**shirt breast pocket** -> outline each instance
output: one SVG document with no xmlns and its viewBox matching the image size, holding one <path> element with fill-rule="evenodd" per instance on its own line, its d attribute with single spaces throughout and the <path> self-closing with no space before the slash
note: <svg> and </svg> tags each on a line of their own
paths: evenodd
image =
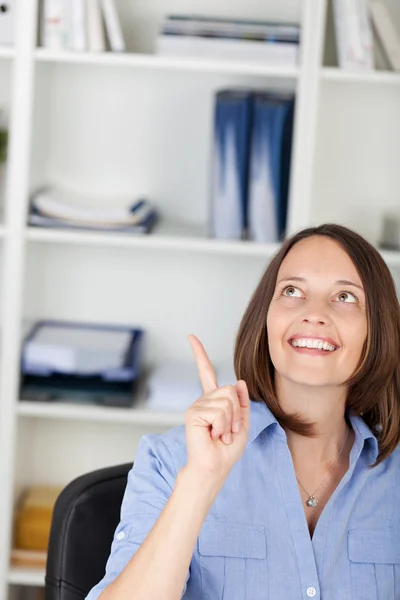
<svg viewBox="0 0 400 600">
<path fill-rule="evenodd" d="M 355 529 L 348 532 L 348 555 L 351 565 L 351 571 L 353 591 L 353 597 L 359 600 L 400 600 L 400 535 L 390 530 L 371 530 Z"/>
<path fill-rule="evenodd" d="M 233 522 L 207 521 L 203 525 L 199 536 L 198 547 L 202 584 L 202 597 L 206 600 L 262 600 L 267 598 L 268 592 L 267 557 L 267 544 L 265 526 Z"/>
</svg>

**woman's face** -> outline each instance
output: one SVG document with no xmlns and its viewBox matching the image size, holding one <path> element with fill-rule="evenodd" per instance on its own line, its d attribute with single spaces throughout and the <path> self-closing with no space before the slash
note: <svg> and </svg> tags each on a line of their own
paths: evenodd
<svg viewBox="0 0 400 600">
<path fill-rule="evenodd" d="M 278 377 L 283 377 L 299 384 L 326 386 L 336 386 L 342 384 L 354 371 L 358 363 L 367 334 L 366 300 L 361 280 L 353 263 L 341 246 L 333 240 L 322 236 L 314 236 L 298 242 L 288 253 L 280 266 L 273 298 L 267 316 L 267 324 L 270 355 Z"/>
</svg>

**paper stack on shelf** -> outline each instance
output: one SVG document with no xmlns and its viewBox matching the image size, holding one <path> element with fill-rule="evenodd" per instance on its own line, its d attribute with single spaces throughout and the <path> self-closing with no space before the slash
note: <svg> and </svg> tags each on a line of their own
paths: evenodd
<svg viewBox="0 0 400 600">
<path fill-rule="evenodd" d="M 156 44 L 156 53 L 168 56 L 183 56 L 193 58 L 230 60 L 260 63 L 267 65 L 295 66 L 298 62 L 299 54 L 300 26 L 296 24 L 265 22 L 181 15 L 169 15 L 163 22 Z"/>
<path fill-rule="evenodd" d="M 122 232 L 136 234 L 149 233 L 158 220 L 158 213 L 148 200 L 140 199 L 127 207 L 113 208 L 111 199 L 105 207 L 103 202 L 101 207 L 96 206 L 92 199 L 71 192 L 65 189 L 45 186 L 38 189 L 31 195 L 28 219 L 28 224 L 34 226 L 54 228 L 83 229 L 102 231 Z"/>
<path fill-rule="evenodd" d="M 124 52 L 126 48 L 124 39 L 114 0 L 42 0 L 42 14 L 41 45 L 46 48 L 54 50 L 63 50 L 100 52 L 109 49 L 114 52 Z"/>
<path fill-rule="evenodd" d="M 45 401 L 62 400 L 94 403 L 117 406 L 130 406 L 134 399 L 133 390 L 141 374 L 142 349 L 144 330 L 126 327 L 99 325 L 58 321 L 40 321 L 34 325 L 24 340 L 21 361 L 21 399 Z"/>
</svg>

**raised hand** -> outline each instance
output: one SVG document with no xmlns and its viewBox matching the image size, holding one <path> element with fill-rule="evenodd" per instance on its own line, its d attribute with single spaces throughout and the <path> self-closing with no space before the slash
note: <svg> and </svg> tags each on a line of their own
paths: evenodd
<svg viewBox="0 0 400 600">
<path fill-rule="evenodd" d="M 241 457 L 244 451 L 248 437 L 250 421 L 250 401 L 247 386 L 243 380 L 237 381 L 235 385 L 218 387 L 215 372 L 203 346 L 196 336 L 190 334 L 188 338 L 194 354 L 204 395 L 194 402 L 185 413 L 186 438 L 188 455 L 188 467 L 195 470 L 205 471 L 222 478 L 226 478 L 235 462 Z"/>
</svg>

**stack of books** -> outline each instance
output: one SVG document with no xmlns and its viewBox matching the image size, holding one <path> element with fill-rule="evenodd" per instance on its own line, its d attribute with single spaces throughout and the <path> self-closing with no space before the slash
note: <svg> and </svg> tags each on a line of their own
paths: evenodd
<svg viewBox="0 0 400 600">
<path fill-rule="evenodd" d="M 123 52 L 127 50 L 114 0 L 42 0 L 41 33 L 41 46 L 51 50 L 64 51 L 85 51 L 100 52 L 108 50 L 116 52 Z"/>
<path fill-rule="evenodd" d="M 28 217 L 28 224 L 34 226 L 54 228 L 74 229 L 141 234 L 149 233 L 158 219 L 158 212 L 147 199 L 140 199 L 125 207 L 119 208 L 114 207 L 111 199 L 104 207 L 89 199 L 65 189 L 52 186 L 44 186 L 32 193 L 30 200 L 30 207 Z"/>
<path fill-rule="evenodd" d="M 225 239 L 250 240 L 263 243 L 274 243 L 282 241 L 285 235 L 290 173 L 290 168 L 293 128 L 294 104 L 294 94 L 281 92 L 263 92 L 241 89 L 231 89 L 218 92 L 215 101 L 213 144 L 210 220 L 210 235 L 215 238 Z"/>
<path fill-rule="evenodd" d="M 296 24 L 287 24 L 271 22 L 263 22 L 217 18 L 195 17 L 183 15 L 169 15 L 163 22 L 156 44 L 156 53 L 168 56 L 182 56 L 201 59 L 212 59 L 231 60 L 268 65 L 293 66 L 298 65 L 299 53 L 300 27 Z"/>
</svg>

